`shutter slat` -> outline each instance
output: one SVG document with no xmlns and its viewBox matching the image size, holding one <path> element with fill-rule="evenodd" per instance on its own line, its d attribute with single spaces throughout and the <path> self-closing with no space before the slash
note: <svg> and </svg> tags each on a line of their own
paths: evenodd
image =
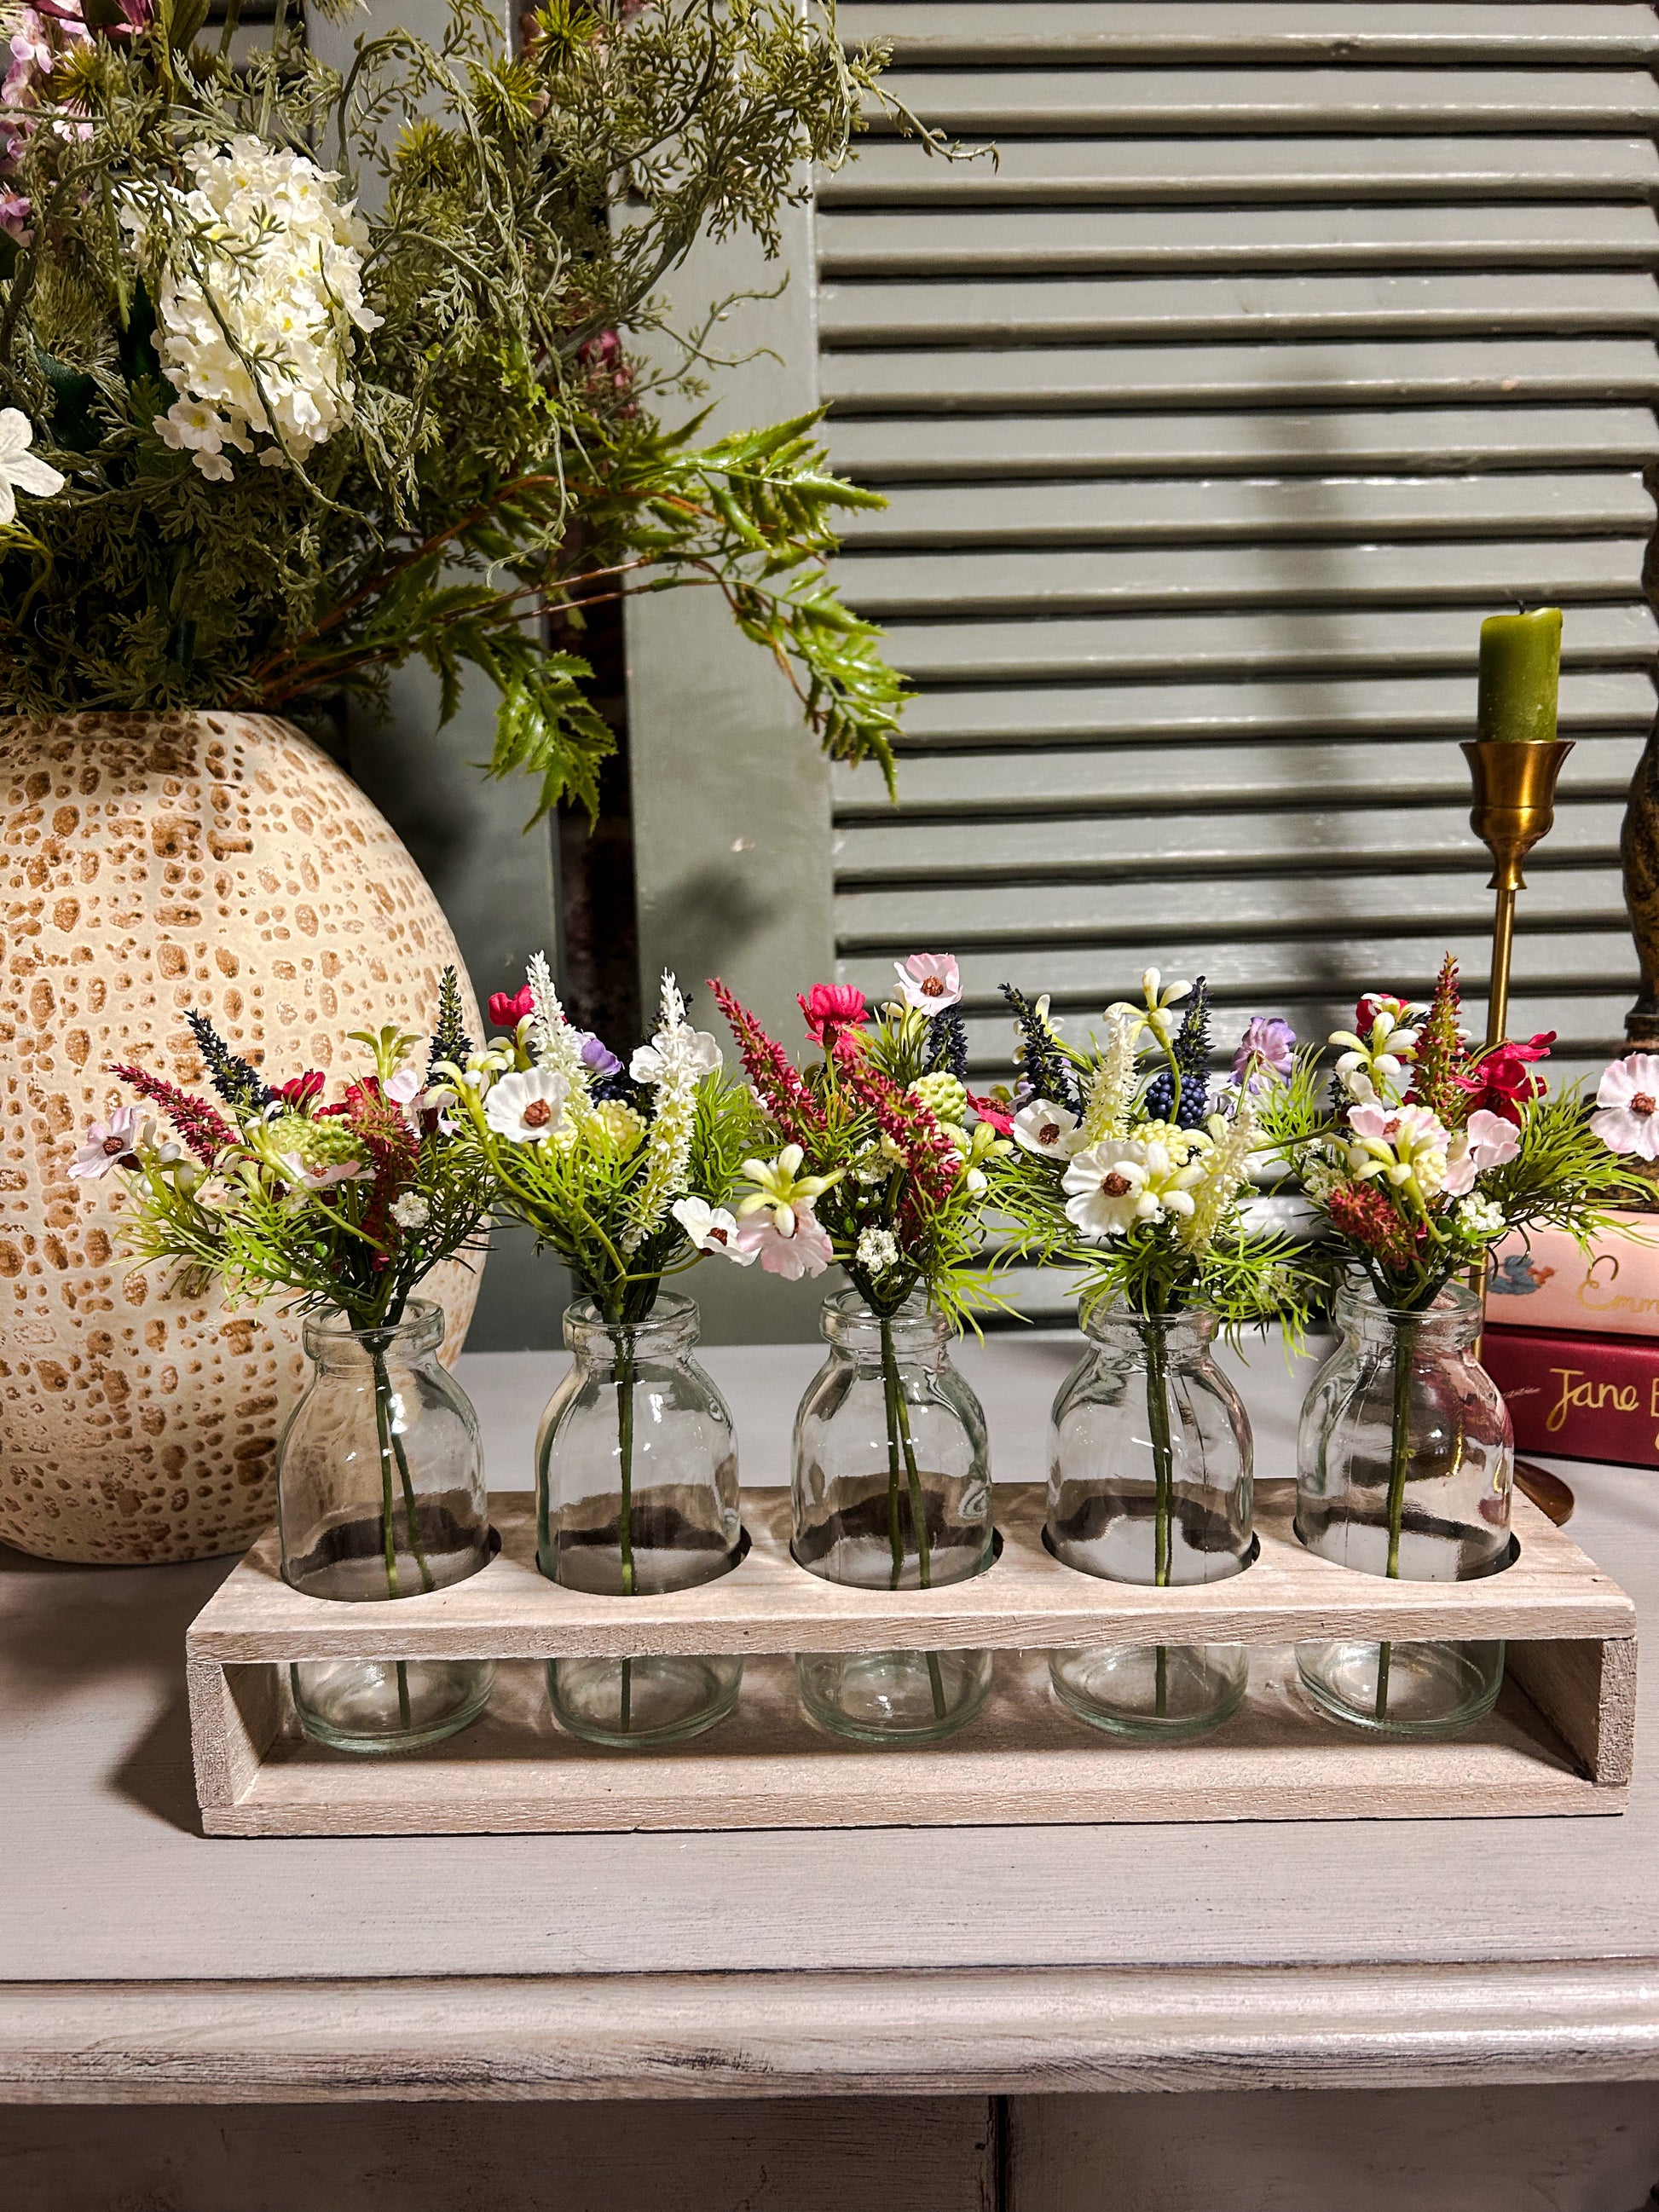
<svg viewBox="0 0 1659 2212">
<path fill-rule="evenodd" d="M 1006 205 L 1032 199 L 1059 206 L 1125 204 L 1353 203 L 1374 200 L 1650 199 L 1659 189 L 1659 149 L 1648 137 L 1517 137 L 1290 138 L 1267 149 L 1260 140 L 1009 140 L 999 158 L 945 161 L 911 142 L 878 140 L 862 148 L 856 161 L 825 179 L 821 191 L 825 205 Z"/>
<path fill-rule="evenodd" d="M 1041 745 L 1113 744 L 1122 748 L 1110 773 L 1134 781 L 1128 747 L 1139 746 L 1147 778 L 1159 773 L 1158 749 L 1198 739 L 1217 745 L 1328 737 L 1335 731 L 1393 741 L 1427 734 L 1456 741 L 1472 732 L 1474 684 L 1472 655 L 1467 672 L 1457 676 L 1328 676 L 1316 681 L 1238 677 L 1217 684 L 1173 682 L 930 690 L 911 700 L 905 716 L 901 744 L 907 757 L 902 799 L 909 806 L 932 767 L 928 754 L 963 746 L 996 746 L 1006 758 L 1011 782 L 1023 773 L 1022 754 Z M 1570 669 L 1560 683 L 1560 727 L 1580 739 L 1600 730 L 1620 730 L 1625 741 L 1645 733 L 1656 713 L 1653 686 L 1647 673 Z M 872 763 L 860 770 L 836 770 L 838 793 L 864 793 L 884 814 L 891 809 L 878 771 Z M 1214 772 L 1232 774 L 1217 759 Z"/>
<path fill-rule="evenodd" d="M 1190 543 L 1322 541 L 1376 538 L 1393 541 L 1507 535 L 1522 529 L 1534 536 L 1648 535 L 1654 523 L 1654 502 L 1638 472 L 1444 479 L 1276 478 L 934 487 L 893 491 L 886 509 L 851 513 L 840 534 L 849 548 Z"/>
<path fill-rule="evenodd" d="M 1483 270 L 1505 267 L 1652 267 L 1659 258 L 1659 222 L 1650 207 L 1567 204 L 1520 206 L 1121 210 L 1103 224 L 1097 212 L 1061 210 L 981 212 L 825 210 L 818 221 L 819 264 L 826 278 L 877 275 L 925 276 L 1001 269 L 1025 275 L 1046 270 L 1091 270 L 1461 266 Z"/>
<path fill-rule="evenodd" d="M 862 884 L 927 873 L 939 881 L 1050 883 L 1110 872 L 1121 877 L 1194 876 L 1260 865 L 1267 854 L 1283 866 L 1288 888 L 1297 872 L 1353 865 L 1407 872 L 1437 862 L 1458 864 L 1480 854 L 1469 826 L 1468 805 L 1402 806 L 1376 801 L 1391 798 L 1383 778 L 1376 793 L 1355 793 L 1352 803 L 1275 811 L 1266 808 L 1223 816 L 1205 814 L 939 823 L 926 821 L 847 824 L 836 830 L 834 847 L 838 884 Z M 1621 801 L 1560 805 L 1549 843 L 1553 860 L 1616 854 L 1622 817 Z"/>
<path fill-rule="evenodd" d="M 1464 469 L 1516 470 L 1644 465 L 1653 453 L 1656 430 L 1652 412 L 1636 406 L 1534 407 L 1508 403 L 1500 405 L 1376 413 L 1358 405 L 1311 424 L 1305 413 L 1261 413 L 1000 416 L 988 421 L 947 413 L 898 418 L 831 415 L 826 441 L 835 467 L 883 487 L 902 482 L 981 483 L 1003 477 L 1072 477 L 1085 473 L 1153 478 L 1224 472 L 1320 473 L 1364 468 L 1384 474 L 1415 469 L 1431 475 Z"/>
<path fill-rule="evenodd" d="M 1115 347 L 826 352 L 820 382 L 826 399 L 849 410 L 915 411 L 918 407 L 1002 413 L 1015 406 L 1039 409 L 1296 405 L 1304 408 L 1480 399 L 1604 401 L 1659 398 L 1659 356 L 1650 342 L 1601 337 L 1567 340 L 1520 338 L 1343 343 Z M 1323 434 L 1328 462 L 1340 462 L 1340 424 Z M 1322 425 L 1310 422 L 1305 433 L 1310 452 L 1321 450 Z"/>
<path fill-rule="evenodd" d="M 887 39 L 902 62 L 1017 64 L 1038 60 L 1195 63 L 1206 68 L 1255 61 L 1398 63 L 1444 66 L 1501 59 L 1535 64 L 1639 62 L 1659 54 L 1659 33 L 1651 9 L 1640 5 L 1516 4 L 1516 0 L 1489 0 L 1489 4 L 1316 4 L 1315 0 L 1241 6 L 1233 0 L 1164 0 L 1128 7 L 1115 0 L 1060 6 L 948 0 L 854 0 L 838 10 L 841 32 L 849 46 Z"/>
<path fill-rule="evenodd" d="M 1182 278 L 1012 279 L 966 283 L 901 279 L 821 289 L 820 337 L 826 347 L 968 346 L 995 342 L 1072 344 L 1086 338 L 1116 345 L 1190 337 L 1218 344 L 1235 338 L 1353 340 L 1387 335 L 1424 338 L 1510 331 L 1547 334 L 1659 331 L 1659 289 L 1644 272 L 1551 272 L 1532 274 L 1392 276 L 1237 276 Z"/>
<path fill-rule="evenodd" d="M 949 945 L 960 954 L 977 945 L 1016 947 L 1027 973 L 1040 958 L 1046 975 L 1050 949 L 1074 945 L 1092 948 L 1089 975 L 1101 975 L 1121 949 L 1144 949 L 1152 943 L 1146 882 L 1109 882 L 1046 886 L 1039 927 L 1032 926 L 1030 890 L 1024 886 L 983 886 L 843 891 L 836 901 L 836 927 L 847 960 L 899 957 L 921 943 Z M 1484 854 L 1465 869 L 1392 880 L 1325 874 L 1298 875 L 1290 894 L 1282 876 L 1220 878 L 1205 888 L 1203 919 L 1212 934 L 1234 931 L 1302 939 L 1366 925 L 1393 944 L 1407 936 L 1480 935 L 1490 928 L 1492 902 Z M 1552 927 L 1617 933 L 1626 927 L 1622 906 L 1606 903 L 1606 882 L 1599 871 L 1577 866 L 1540 868 L 1528 878 L 1528 931 Z M 1190 909 L 1182 926 L 1193 935 Z M 1161 953 L 1164 933 L 1154 933 Z"/>
<path fill-rule="evenodd" d="M 878 618 L 976 608 L 1041 614 L 1129 608 L 1237 607 L 1364 603 L 1417 604 L 1427 598 L 1486 608 L 1508 601 L 1569 602 L 1621 597 L 1640 569 L 1645 532 L 1629 538 L 1460 544 L 1279 545 L 1269 554 L 1241 545 L 1072 550 L 1064 560 L 1042 550 L 1027 553 L 940 552 L 917 556 L 848 553 L 841 565 L 846 587 L 861 610 Z"/>
<path fill-rule="evenodd" d="M 1385 791 L 1399 804 L 1434 798 L 1468 804 L 1469 780 L 1464 757 L 1445 737 L 1268 744 L 1256 732 L 1242 731 L 1237 743 L 1121 747 L 1109 751 L 1021 750 L 941 754 L 906 759 L 898 806 L 884 799 L 879 776 L 840 766 L 833 774 L 832 790 L 836 820 L 881 826 L 933 819 L 1113 811 L 1143 815 L 1168 806 L 1171 793 L 1202 793 L 1204 805 L 1218 812 L 1269 801 L 1306 803 L 1344 790 Z M 1571 804 L 1593 791 L 1598 798 L 1621 799 L 1631 773 L 1628 736 L 1580 736 L 1563 774 L 1562 802 Z M 1647 709 L 1637 729 L 1652 719 L 1654 695 L 1644 678 L 1637 678 Z M 1473 687 L 1457 685 L 1468 724 Z"/>
<path fill-rule="evenodd" d="M 890 94 L 939 129 L 973 137 L 1109 132 L 1114 135 L 1381 132 L 1461 134 L 1502 131 L 1648 133 L 1659 123 L 1659 86 L 1646 70 L 1455 69 L 1436 72 L 1378 68 L 1183 70 L 1008 69 L 911 72 L 900 65 L 884 79 Z"/>
<path fill-rule="evenodd" d="M 1397 611 L 1271 611 L 1258 616 L 1207 613 L 1201 616 L 1143 615 L 1085 620 L 1059 617 L 1042 621 L 891 625 L 888 645 L 897 665 L 917 679 L 948 682 L 1142 677 L 1156 672 L 1180 676 L 1376 669 L 1395 674 L 1413 669 L 1475 669 L 1478 659 L 1478 621 L 1468 611 L 1409 608 Z M 1563 653 L 1569 666 L 1650 667 L 1659 635 L 1653 612 L 1644 605 L 1575 609 Z"/>
</svg>

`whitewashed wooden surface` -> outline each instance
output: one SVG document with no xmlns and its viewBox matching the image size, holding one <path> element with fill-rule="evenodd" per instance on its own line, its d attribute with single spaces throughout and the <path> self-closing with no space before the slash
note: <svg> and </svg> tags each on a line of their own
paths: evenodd
<svg viewBox="0 0 1659 2212">
<path fill-rule="evenodd" d="M 1217 1986 L 1218 1970 L 1328 1967 L 1313 1975 L 1224 1975 L 1247 2023 L 1283 2016 L 1291 1984 L 1305 2006 L 1291 2039 L 1318 2079 L 1345 2079 L 1345 2035 L 1362 2014 L 1376 2032 L 1368 2051 L 1394 2080 L 1465 2079 L 1481 2063 L 1510 2069 L 1479 2078 L 1559 2079 L 1592 2045 L 1603 2078 L 1659 2073 L 1659 1699 L 1648 1668 L 1631 1809 L 1621 1820 L 242 1842 L 228 1845 L 197 1833 L 183 1695 L 182 1634 L 223 1566 L 97 1572 L 0 1557 L 0 2000 L 15 2051 L 38 2008 L 25 1984 L 57 1984 L 64 2051 L 82 2048 L 111 1984 L 143 1984 L 136 2027 L 159 2019 L 161 1990 L 198 1984 L 195 2022 L 167 2039 L 182 2093 L 193 2035 L 234 2011 L 201 1984 L 264 1984 L 269 2002 L 232 2039 L 245 2094 L 261 2092 L 251 2054 L 263 2032 L 281 2039 L 279 1986 L 305 1995 L 351 2043 L 351 1982 L 372 1981 L 395 2014 L 398 1978 L 623 1976 L 643 2020 L 668 1984 L 653 1977 L 715 1977 L 692 2008 L 714 2027 L 708 1990 L 787 1988 L 818 2020 L 802 2030 L 810 2056 L 830 2071 L 854 1995 L 837 1973 L 971 1969 L 1059 2003 L 1018 2066 L 1005 2045 L 996 2063 L 1032 2086 L 1084 2087 L 1117 2019 L 1116 1998 L 1083 2011 L 1079 2042 L 1055 2037 L 1078 1984 L 1052 1970 L 1123 1969 L 1146 1977 L 1160 2026 L 1127 2056 L 1133 2078 L 1184 2080 L 1181 2021 Z M 1047 1403 L 1073 1357 L 1071 1340 L 1041 1335 L 968 1347 L 964 1365 L 987 1398 L 999 1475 L 1033 1480 L 1041 1468 Z M 1571 1533 L 1620 1578 L 1647 1620 L 1659 1616 L 1659 1477 L 1588 1468 L 1569 1469 L 1582 1501 Z M 708 1367 L 742 1410 L 745 1476 L 782 1473 L 790 1415 L 815 1353 L 808 1347 L 745 1347 L 708 1354 Z M 530 1437 L 559 1363 L 538 1357 L 490 1356 L 465 1364 L 484 1419 L 494 1481 L 528 1480 Z M 1411 1993 L 1421 1975 L 1379 2011 L 1353 1977 L 1383 1962 L 1474 1970 L 1453 2007 L 1415 2042 Z M 1300 1381 L 1261 1352 L 1244 1378 L 1264 1473 L 1288 1467 Z M 975 2037 L 910 2038 L 913 2057 L 971 2069 Z M 730 2084 L 758 2018 L 733 2018 L 713 2075 Z M 883 1984 L 897 2001 L 919 1987 L 909 1972 Z M 1037 2062 L 1069 2052 L 1051 2080 Z"/>
</svg>

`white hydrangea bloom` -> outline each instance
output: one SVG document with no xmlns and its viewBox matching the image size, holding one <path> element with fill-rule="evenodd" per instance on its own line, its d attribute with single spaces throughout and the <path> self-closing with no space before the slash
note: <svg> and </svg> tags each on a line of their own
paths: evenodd
<svg viewBox="0 0 1659 2212">
<path fill-rule="evenodd" d="M 157 347 L 164 373 L 180 396 L 153 427 L 170 447 L 191 452 L 198 470 L 213 482 L 233 477 L 230 452 L 254 455 L 269 466 L 303 459 L 350 418 L 356 392 L 348 370 L 355 331 L 371 332 L 381 320 L 364 303 L 361 282 L 368 226 L 333 191 L 337 179 L 305 156 L 243 135 L 225 149 L 208 143 L 185 149 L 183 160 L 195 182 L 190 190 L 167 185 L 167 204 L 135 198 L 122 217 L 134 233 L 161 228 L 171 240 L 158 302 Z"/>
</svg>

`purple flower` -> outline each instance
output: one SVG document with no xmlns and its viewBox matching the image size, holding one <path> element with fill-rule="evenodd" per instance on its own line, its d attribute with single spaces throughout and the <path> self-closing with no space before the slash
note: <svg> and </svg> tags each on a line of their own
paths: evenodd
<svg viewBox="0 0 1659 2212">
<path fill-rule="evenodd" d="M 1255 1063 L 1249 1087 L 1255 1089 L 1264 1074 L 1269 1073 L 1285 1080 L 1292 1072 L 1296 1035 L 1291 1024 L 1282 1018 L 1255 1016 L 1249 1020 L 1235 1056 L 1232 1071 L 1234 1082 L 1243 1083 L 1247 1069 Z"/>
<path fill-rule="evenodd" d="M 598 1080 L 605 1081 L 619 1073 L 622 1066 L 620 1060 L 613 1054 L 595 1033 L 582 1033 L 580 1055 L 583 1062 Z"/>
</svg>

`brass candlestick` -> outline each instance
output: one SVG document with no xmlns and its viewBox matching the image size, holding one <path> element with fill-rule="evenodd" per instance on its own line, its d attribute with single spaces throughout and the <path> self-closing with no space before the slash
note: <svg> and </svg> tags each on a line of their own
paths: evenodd
<svg viewBox="0 0 1659 2212">
<path fill-rule="evenodd" d="M 1489 1047 L 1503 1040 L 1506 1026 L 1516 895 L 1525 884 L 1522 865 L 1527 854 L 1553 826 L 1557 779 L 1574 741 L 1525 742 L 1505 739 L 1465 740 L 1462 747 L 1470 764 L 1474 791 L 1470 824 L 1492 856 L 1495 870 L 1487 887 L 1498 892 L 1493 932 L 1486 1041 Z"/>
<path fill-rule="evenodd" d="M 1557 779 L 1573 740 L 1558 739 L 1544 742 L 1504 739 L 1468 739 L 1462 746 L 1470 765 L 1474 790 L 1470 824 L 1493 857 L 1494 871 L 1488 887 L 1498 893 L 1493 930 L 1486 1039 L 1489 1048 L 1503 1041 L 1506 1028 L 1516 891 L 1526 886 L 1522 863 L 1553 825 Z M 1575 1502 L 1569 1485 L 1517 1461 L 1515 1469 L 1516 1484 L 1558 1523 L 1570 1516 Z M 1485 1304 L 1486 1271 L 1483 1263 L 1471 1272 L 1470 1287 Z"/>
</svg>

